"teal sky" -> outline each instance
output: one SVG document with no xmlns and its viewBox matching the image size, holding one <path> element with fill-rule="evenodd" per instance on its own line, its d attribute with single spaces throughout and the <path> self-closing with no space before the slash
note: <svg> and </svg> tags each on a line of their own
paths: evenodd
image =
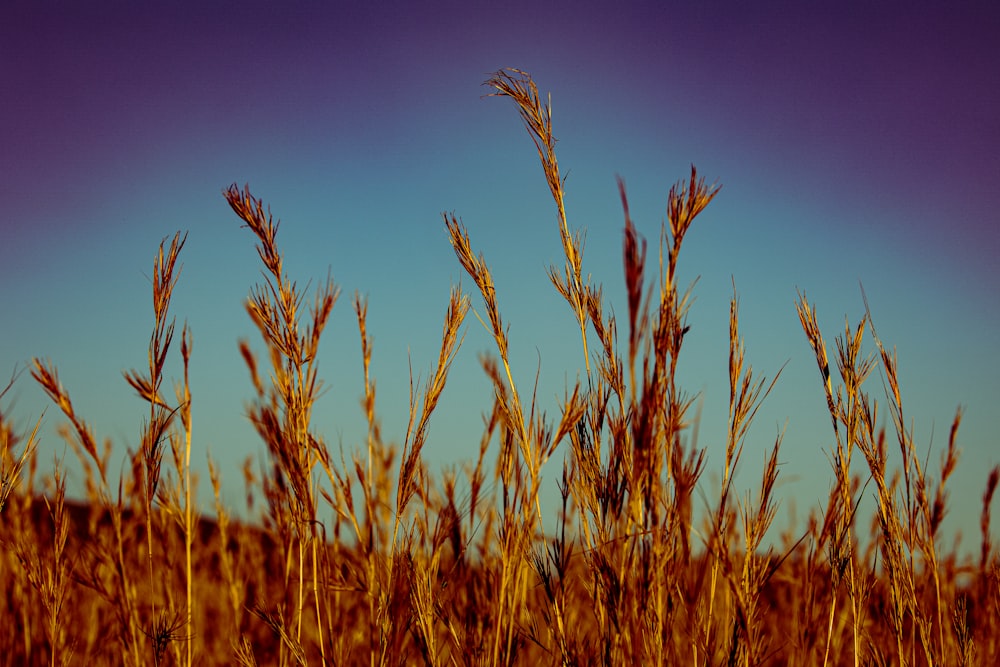
<svg viewBox="0 0 1000 667">
<path fill-rule="evenodd" d="M 930 3 L 792 3 L 733 10 L 731 3 L 537 4 L 292 3 L 279 9 L 264 3 L 109 3 L 94 11 L 57 3 L 14 3 L 0 18 L 0 306 L 4 315 L 0 367 L 5 379 L 35 356 L 52 359 L 80 414 L 116 445 L 115 465 L 136 442 L 146 410 L 121 377 L 122 370 L 143 366 L 152 322 L 149 279 L 157 244 L 178 230 L 190 232 L 172 312 L 193 329 L 194 445 L 203 507 L 209 503 L 205 453 L 221 462 L 229 505 L 240 508 L 242 459 L 265 451 L 243 415 L 252 388 L 236 346 L 241 337 L 262 348 L 242 304 L 261 272 L 252 240 L 220 196 L 226 185 L 248 183 L 282 221 L 279 239 L 291 277 L 303 284 L 331 275 L 343 291 L 321 349 L 321 373 L 329 388 L 316 407 L 315 425 L 332 447 L 355 448 L 364 435 L 360 346 L 349 297 L 357 290 L 368 296 L 379 412 L 387 439 L 401 442 L 406 422 L 409 359 L 424 379 L 435 360 L 450 284 L 472 289 L 449 245 L 440 213 L 456 212 L 493 270 L 518 381 L 529 388 L 540 360 L 539 398 L 556 419 L 556 399 L 584 368 L 572 313 L 547 281 L 545 267 L 562 262 L 554 208 L 532 145 L 510 101 L 484 97 L 483 80 L 502 67 L 524 68 L 552 98 L 570 225 L 588 230 L 584 269 L 603 285 L 611 307 L 624 315 L 620 244 L 623 221 L 614 176 L 627 182 L 633 218 L 654 252 L 669 188 L 694 165 L 723 191 L 691 230 L 680 260 L 682 282 L 698 279 L 680 381 L 704 400 L 699 443 L 710 451 L 703 491 L 713 497 L 721 465 L 727 404 L 727 318 L 732 279 L 739 292 L 748 360 L 767 377 L 788 364 L 750 435 L 737 487 L 755 491 L 766 449 L 783 428 L 780 529 L 825 499 L 833 476 L 826 455 L 833 440 L 818 372 L 792 305 L 798 288 L 816 304 L 832 355 L 834 336 L 863 313 L 862 282 L 882 340 L 897 348 L 906 409 L 935 476 L 956 407 L 965 407 L 947 536 L 960 529 L 975 544 L 981 495 L 989 468 L 1000 461 L 993 415 L 1000 400 L 997 356 L 1000 212 L 1000 13 L 986 2 L 939 10 Z M 473 457 L 492 392 L 476 358 L 493 350 L 490 337 L 472 316 L 425 451 L 432 471 Z M 45 412 L 41 454 L 43 471 L 66 450 L 54 430 L 63 419 L 25 372 L 3 405 L 24 429 Z M 873 376 L 868 391 L 881 397 L 881 380 Z M 547 470 L 553 491 L 558 461 Z"/>
</svg>

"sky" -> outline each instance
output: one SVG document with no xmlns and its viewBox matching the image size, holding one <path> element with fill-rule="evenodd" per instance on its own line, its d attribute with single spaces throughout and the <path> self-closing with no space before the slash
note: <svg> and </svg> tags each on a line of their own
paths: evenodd
<svg viewBox="0 0 1000 667">
<path fill-rule="evenodd" d="M 152 320 L 150 275 L 157 245 L 178 231 L 189 233 L 171 312 L 193 330 L 192 380 L 195 468 L 201 475 L 199 503 L 210 507 L 206 455 L 221 463 L 226 504 L 240 511 L 243 459 L 265 452 L 244 415 L 253 390 L 237 342 L 264 349 L 242 304 L 262 275 L 253 240 L 221 197 L 226 186 L 248 184 L 282 222 L 278 239 L 291 278 L 314 285 L 330 273 L 342 292 L 320 349 L 320 373 L 327 384 L 313 421 L 332 449 L 350 452 L 364 439 L 360 342 L 350 300 L 356 291 L 368 297 L 378 409 L 387 441 L 403 441 L 411 365 L 424 380 L 436 358 L 450 285 L 475 290 L 449 246 L 441 213 L 457 214 L 492 269 L 509 338 L 516 381 L 530 388 L 537 372 L 539 403 L 557 420 L 558 400 L 584 369 L 573 313 L 548 282 L 545 268 L 563 264 L 555 210 L 529 137 L 510 100 L 485 97 L 484 80 L 503 67 L 526 69 L 552 101 L 569 224 L 587 231 L 583 270 L 603 285 L 610 309 L 626 314 L 621 264 L 622 213 L 615 177 L 626 180 L 633 220 L 655 249 L 671 184 L 688 176 L 691 165 L 722 190 L 685 239 L 678 272 L 683 285 L 697 280 L 678 379 L 702 407 L 697 443 L 708 450 L 704 497 L 717 494 L 728 409 L 728 311 L 735 281 L 749 363 L 766 378 L 785 368 L 750 432 L 736 484 L 741 493 L 756 492 L 764 457 L 782 430 L 778 532 L 825 501 L 833 476 L 827 457 L 833 442 L 819 374 L 793 308 L 798 289 L 814 303 L 832 356 L 834 337 L 864 314 L 863 284 L 880 337 L 898 352 L 904 406 L 934 477 L 956 407 L 965 410 L 959 437 L 962 459 L 952 481 L 946 537 L 963 532 L 970 547 L 978 542 L 978 516 L 988 469 L 1000 461 L 994 416 L 1000 397 L 997 356 L 1000 231 L 1000 12 L 989 3 L 876 3 L 513 3 L 502 7 L 477 3 L 110 3 L 91 8 L 60 2 L 7 4 L 0 24 L 0 302 L 0 374 L 5 380 L 38 357 L 53 361 L 79 413 L 115 445 L 114 468 L 135 445 L 148 410 L 122 379 L 122 370 L 144 367 Z M 424 453 L 434 472 L 474 458 L 492 393 L 477 358 L 496 351 L 484 327 L 471 315 Z M 43 473 L 55 459 L 73 459 L 55 431 L 64 420 L 25 371 L 1 406 L 23 431 L 43 415 L 40 450 Z M 564 448 L 545 471 L 551 502 Z M 867 390 L 883 397 L 877 374 Z M 69 488 L 81 489 L 78 469 Z"/>
</svg>

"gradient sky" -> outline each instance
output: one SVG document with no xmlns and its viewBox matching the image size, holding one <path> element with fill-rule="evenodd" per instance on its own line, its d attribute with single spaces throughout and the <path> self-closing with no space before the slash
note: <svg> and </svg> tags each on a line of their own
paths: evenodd
<svg viewBox="0 0 1000 667">
<path fill-rule="evenodd" d="M 227 503 L 240 509 L 242 459 L 265 451 L 243 415 L 252 389 L 236 346 L 240 337 L 263 349 L 242 304 L 261 272 L 252 240 L 220 196 L 224 186 L 248 183 L 283 222 L 279 238 L 291 276 L 302 284 L 331 274 L 343 290 L 321 349 L 321 372 L 329 389 L 316 406 L 316 426 L 331 445 L 350 451 L 364 440 L 359 339 L 349 297 L 357 290 L 368 296 L 379 414 L 388 440 L 403 440 L 408 390 L 407 357 L 425 379 L 437 352 L 450 284 L 473 288 L 447 242 L 441 212 L 456 212 L 493 270 L 517 376 L 526 392 L 541 359 L 539 398 L 556 419 L 556 399 L 584 367 L 572 313 L 548 283 L 544 267 L 563 264 L 554 208 L 533 148 L 510 100 L 483 98 L 488 74 L 506 66 L 526 69 L 552 98 L 570 225 L 588 230 L 584 269 L 604 284 L 610 307 L 625 313 L 620 262 L 622 217 L 614 175 L 626 179 L 633 218 L 654 252 L 669 188 L 694 165 L 723 190 L 688 235 L 679 265 L 682 282 L 699 279 L 680 371 L 684 386 L 704 399 L 699 443 L 710 451 L 703 492 L 716 495 L 728 402 L 727 321 L 732 279 L 739 290 L 748 361 L 768 378 L 788 363 L 750 434 L 737 487 L 755 492 L 766 450 L 784 428 L 778 529 L 824 501 L 833 476 L 825 454 L 833 442 L 819 375 L 792 305 L 798 288 L 814 302 L 832 354 L 834 336 L 863 313 L 862 282 L 881 337 L 898 351 L 905 406 L 934 475 L 956 406 L 965 407 L 947 536 L 960 529 L 975 543 L 981 495 L 989 468 L 1000 461 L 994 417 L 1000 398 L 997 356 L 1000 231 L 1000 16 L 990 2 L 936 10 L 927 3 L 794 3 L 740 8 L 736 3 L 649 3 L 649 7 L 526 3 L 504 7 L 466 2 L 417 8 L 413 2 L 240 4 L 104 3 L 97 9 L 24 2 L 0 10 L 0 312 L 4 313 L 0 368 L 5 378 L 35 356 L 52 359 L 80 414 L 116 445 L 115 465 L 135 443 L 147 410 L 122 379 L 122 370 L 144 366 L 152 318 L 149 278 L 157 243 L 181 229 L 190 232 L 172 312 L 193 329 L 194 444 L 203 507 L 209 505 L 205 452 L 222 463 Z M 473 316 L 432 428 L 426 455 L 432 471 L 473 457 L 492 392 L 476 357 L 495 348 Z M 55 457 L 72 458 L 54 431 L 63 419 L 25 372 L 3 405 L 25 429 L 46 409 L 41 454 L 44 471 Z M 874 376 L 868 391 L 881 397 L 881 379 Z"/>
</svg>

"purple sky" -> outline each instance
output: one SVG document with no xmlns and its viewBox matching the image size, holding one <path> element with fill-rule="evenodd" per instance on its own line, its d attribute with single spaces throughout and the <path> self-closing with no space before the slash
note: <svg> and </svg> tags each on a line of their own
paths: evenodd
<svg viewBox="0 0 1000 667">
<path fill-rule="evenodd" d="M 787 422 L 782 458 L 784 518 L 794 502 L 800 517 L 823 499 L 832 475 L 823 452 L 832 445 L 821 385 L 792 303 L 798 287 L 816 303 L 828 341 L 864 311 L 858 284 L 864 283 L 882 339 L 898 348 L 904 395 L 917 439 L 936 462 L 956 406 L 966 407 L 950 525 L 975 540 L 979 500 L 988 468 L 1000 460 L 992 416 L 1000 399 L 996 357 L 1000 190 L 1000 16 L 987 2 L 939 10 L 916 3 L 824 3 L 735 9 L 726 3 L 637 8 L 527 3 L 505 9 L 461 3 L 416 9 L 412 3 L 296 3 L 280 10 L 258 2 L 192 8 L 112 2 L 93 10 L 18 2 L 0 17 L 0 305 L 5 313 L 0 372 L 23 368 L 32 356 L 51 357 L 80 412 L 119 448 L 134 446 L 145 411 L 121 378 L 122 369 L 143 365 L 151 323 L 148 278 L 158 241 L 179 229 L 191 231 L 173 312 L 194 329 L 195 456 L 202 471 L 206 450 L 222 462 L 231 504 L 240 503 L 238 463 L 264 450 L 241 415 L 251 390 L 235 344 L 243 336 L 260 348 L 241 302 L 260 274 L 250 236 L 227 208 L 219 191 L 232 182 L 249 183 L 283 221 L 280 238 L 289 272 L 302 283 L 331 273 L 346 295 L 335 310 L 320 364 L 330 389 L 318 406 L 317 425 L 333 447 L 354 448 L 362 436 L 360 356 L 349 295 L 368 293 L 381 414 L 387 438 L 400 442 L 405 428 L 407 353 L 424 377 L 434 358 L 450 284 L 464 278 L 443 231 L 441 211 L 459 214 L 494 271 L 519 380 L 529 386 L 541 357 L 540 397 L 549 408 L 583 366 L 570 311 L 549 286 L 543 268 L 561 260 L 554 211 L 533 148 L 508 100 L 481 99 L 488 73 L 509 65 L 526 69 L 552 98 L 571 225 L 589 231 L 585 265 L 623 314 L 620 260 L 621 215 L 614 175 L 626 178 L 635 222 L 652 243 L 657 237 L 669 187 L 694 165 L 724 188 L 687 239 L 680 269 L 684 282 L 700 277 L 681 374 L 688 389 L 705 397 L 701 442 L 710 452 L 707 495 L 718 476 L 726 407 L 726 322 L 732 277 L 740 293 L 748 357 L 759 374 L 788 366 L 749 440 L 740 488 L 754 490 L 765 449 Z M 487 333 L 472 318 L 426 452 L 432 469 L 473 456 L 490 393 L 476 356 L 492 350 Z M 24 375 L 13 392 L 15 416 L 26 427 L 47 407 L 39 389 Z M 64 452 L 54 427 L 62 421 L 51 406 L 45 416 L 43 463 Z M 868 391 L 882 395 L 877 376 Z"/>
</svg>

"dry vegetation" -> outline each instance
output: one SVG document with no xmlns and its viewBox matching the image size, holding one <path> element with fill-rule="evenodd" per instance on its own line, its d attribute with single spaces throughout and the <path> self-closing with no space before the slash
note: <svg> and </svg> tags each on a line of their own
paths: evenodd
<svg viewBox="0 0 1000 667">
<path fill-rule="evenodd" d="M 994 468 L 983 495 L 981 553 L 973 563 L 941 548 L 940 524 L 946 510 L 946 484 L 957 463 L 958 412 L 939 468 L 929 470 L 907 428 L 894 355 L 880 341 L 869 314 L 837 337 L 832 370 L 813 304 L 800 294 L 796 308 L 822 377 L 815 396 L 830 408 L 832 474 L 828 500 L 796 535 L 767 536 L 775 517 L 780 436 L 771 449 L 756 493 L 740 495 L 732 486 L 750 422 L 775 381 L 760 377 L 745 360 L 736 293 L 730 305 L 730 405 L 721 487 L 695 525 L 693 508 L 707 464 L 690 435 L 692 397 L 675 383 L 675 367 L 683 350 L 690 293 L 678 288 L 677 269 L 685 234 L 719 190 L 692 173 L 669 191 L 657 267 L 647 265 L 646 244 L 631 221 L 623 183 L 626 338 L 622 343 L 600 288 L 583 270 L 583 237 L 566 220 L 549 107 L 525 73 L 507 69 L 488 80 L 492 94 L 514 101 L 538 151 L 556 207 L 565 264 L 548 272 L 578 326 L 585 375 L 567 389 L 558 421 L 545 418 L 530 389 L 515 384 L 508 361 L 509 340 L 489 268 L 456 216 L 443 216 L 458 262 L 474 281 L 497 352 L 481 361 L 494 393 L 477 457 L 458 472 L 434 475 L 422 457 L 429 424 L 458 349 L 471 297 L 455 287 L 447 305 L 439 356 L 425 385 L 412 385 L 408 426 L 401 446 L 386 443 L 381 436 L 364 298 L 353 298 L 363 358 L 367 439 L 350 452 L 332 452 L 310 423 L 319 388 L 316 349 L 340 292 L 329 278 L 308 298 L 286 272 L 276 240 L 278 226 L 260 200 L 232 185 L 223 195 L 256 240 L 266 279 L 251 291 L 246 307 L 267 348 L 263 356 L 240 344 L 253 386 L 249 417 L 267 448 L 265 469 L 243 471 L 248 494 L 265 499 L 266 513 L 253 525 L 233 520 L 220 501 L 220 474 L 210 462 L 217 520 L 200 519 L 192 502 L 192 431 L 188 374 L 193 342 L 186 326 L 176 335 L 169 307 L 185 237 L 164 241 L 154 262 L 154 324 L 146 367 L 124 377 L 149 406 L 146 425 L 121 474 L 61 385 L 54 364 L 35 358 L 30 371 L 67 420 L 62 432 L 86 475 L 87 503 L 68 502 L 62 461 L 46 476 L 38 474 L 38 428 L 23 434 L 1 413 L 0 655 L 4 664 L 158 664 L 701 665 L 922 665 L 995 664 L 1000 656 L 1000 560 L 989 535 L 990 507 L 1000 472 Z M 554 477 L 563 498 L 558 522 L 542 507 L 539 490 Z M 179 352 L 184 371 L 171 396 L 163 390 L 166 358 Z M 877 498 L 874 523 L 861 526 L 856 510 L 864 493 Z M 866 393 L 867 381 L 876 370 L 884 379 L 884 400 Z M 879 407 L 889 413 L 888 431 L 879 428 Z"/>
</svg>

